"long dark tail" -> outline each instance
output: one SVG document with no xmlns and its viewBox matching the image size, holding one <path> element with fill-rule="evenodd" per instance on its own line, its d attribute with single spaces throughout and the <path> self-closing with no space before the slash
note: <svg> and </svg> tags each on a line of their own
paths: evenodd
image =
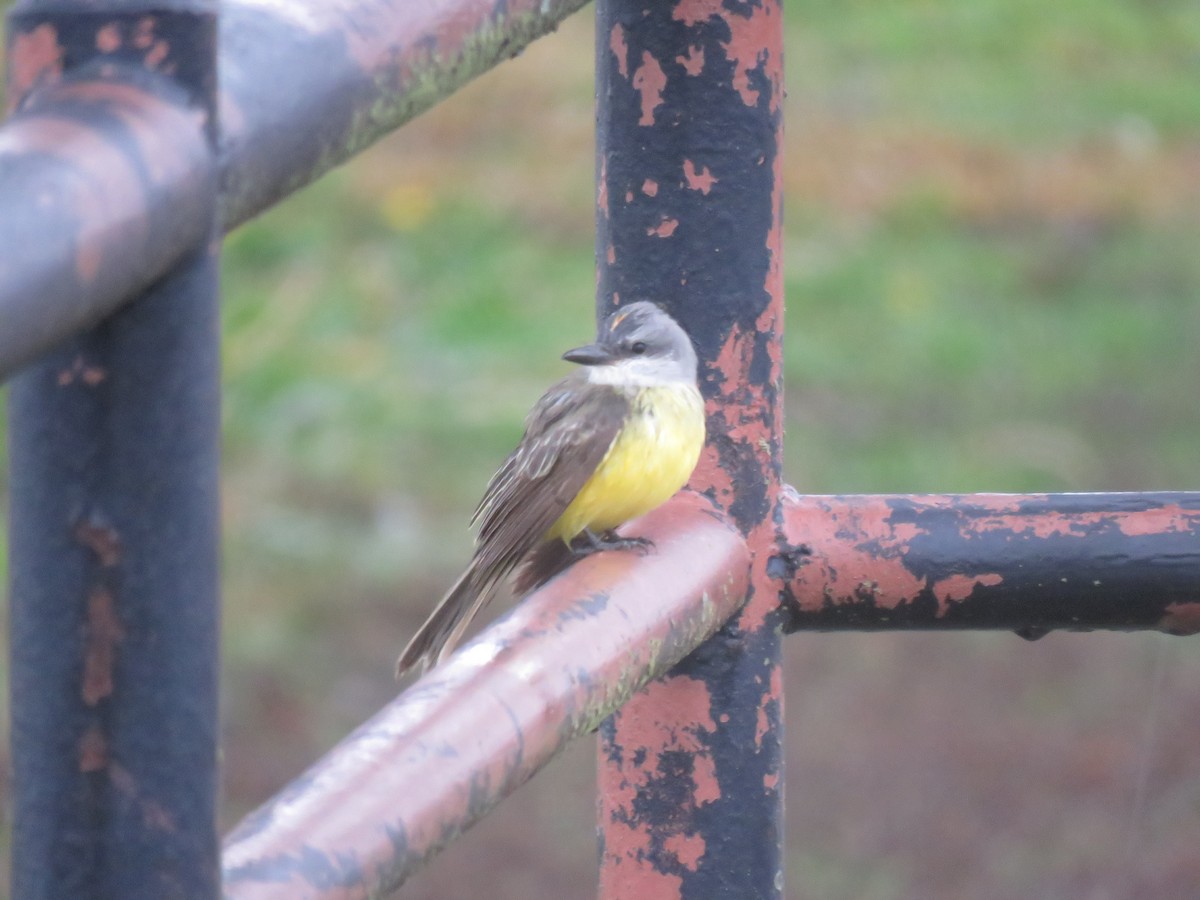
<svg viewBox="0 0 1200 900">
<path fill-rule="evenodd" d="M 473 619 L 488 599 L 494 583 L 486 580 L 481 584 L 478 574 L 475 560 L 449 590 L 401 653 L 396 666 L 397 679 L 420 662 L 423 672 L 446 658 L 454 649 Z"/>
<path fill-rule="evenodd" d="M 513 581 L 514 593 L 520 597 L 542 586 L 553 577 L 568 568 L 577 559 L 577 553 L 572 547 L 560 540 L 555 539 L 542 543 L 529 554 L 518 569 Z"/>
</svg>

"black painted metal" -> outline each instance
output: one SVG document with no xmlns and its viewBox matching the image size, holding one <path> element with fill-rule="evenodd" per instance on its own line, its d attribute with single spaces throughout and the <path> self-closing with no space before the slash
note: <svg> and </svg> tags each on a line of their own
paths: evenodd
<svg viewBox="0 0 1200 900">
<path fill-rule="evenodd" d="M 733 4 L 597 0 L 598 315 L 622 303 L 650 299 L 669 309 L 689 330 L 701 361 L 701 387 L 708 404 L 709 455 L 691 482 L 728 510 L 757 553 L 773 540 L 781 456 L 780 358 L 782 291 L 778 280 L 779 186 L 776 182 L 782 94 L 780 7 L 770 0 Z M 602 805 L 602 897 L 649 896 L 677 881 L 682 898 L 773 898 L 782 896 L 783 803 L 780 614 L 765 572 L 765 553 L 755 571 L 747 610 L 681 663 L 667 679 L 683 693 L 700 684 L 705 698 L 691 723 L 672 719 L 671 704 L 637 698 L 600 729 L 602 782 L 619 793 L 620 784 L 641 783 L 634 804 Z M 649 718 L 664 722 L 661 732 L 686 731 L 693 753 L 670 742 L 648 747 L 638 723 Z M 685 862 L 669 847 L 694 840 L 703 848 L 697 860 Z M 613 847 L 615 836 L 633 829 L 641 834 L 639 848 Z M 645 880 L 623 881 L 621 869 L 650 868 Z"/>
<path fill-rule="evenodd" d="M 222 108 L 230 112 L 220 140 L 220 227 L 226 231 L 266 209 L 497 63 L 512 56 L 584 4 L 585 0 L 460 0 L 452 4 L 413 3 L 409 0 L 292 0 L 272 4 L 221 2 L 220 31 Z M 207 228 L 212 189 L 196 174 L 205 172 L 207 147 L 193 143 L 177 123 L 140 114 L 140 142 L 190 157 L 146 188 L 144 196 L 108 194 L 104 177 L 80 162 L 97 153 L 94 143 L 59 144 L 55 156 L 27 154 L 29 127 L 25 110 L 0 130 L 0 137 L 0 313 L 0 380 L 55 342 L 97 322 L 170 268 Z M 62 42 L 64 66 L 76 73 L 97 54 L 93 39 L 102 24 L 153 9 L 161 29 L 201 4 L 196 0 L 77 2 L 70 0 L 24 0 L 10 17 L 10 62 L 17 58 L 15 39 L 24 36 L 44 50 L 47 41 Z M 87 279 L 65 265 L 83 235 L 102 251 L 103 266 Z M 34 31 L 52 12 L 58 27 L 52 33 Z M 130 229 L 130 220 L 154 222 L 148 230 Z M 176 58 L 183 81 L 191 77 L 186 61 Z M 124 54 L 105 53 L 107 63 Z"/>
<path fill-rule="evenodd" d="M 157 285 L 90 332 L 60 345 L 13 381 L 10 398 L 11 484 L 11 642 L 13 794 L 13 896 L 26 900 L 151 900 L 218 896 L 217 785 L 217 465 L 219 416 L 215 161 L 210 156 L 207 184 L 210 201 L 207 237 Z M 13 11 L 13 33 L 26 34 L 43 25 L 66 39 L 65 78 L 94 78 L 154 93 L 162 101 L 186 104 L 193 126 L 212 135 L 215 104 L 215 2 L 69 3 L 25 3 Z M 136 143 L 135 123 L 88 108 L 88 128 L 106 129 L 117 145 Z M 88 66 L 102 52 L 110 50 L 105 69 Z M 78 109 L 57 112 L 68 121 Z"/>
<path fill-rule="evenodd" d="M 787 532 L 795 544 L 772 559 L 771 568 L 785 584 L 786 632 L 806 630 L 1002 629 L 1034 639 L 1052 630 L 1156 630 L 1189 635 L 1200 629 L 1200 492 L 1149 492 L 1024 495 L 790 496 L 785 502 Z"/>
</svg>

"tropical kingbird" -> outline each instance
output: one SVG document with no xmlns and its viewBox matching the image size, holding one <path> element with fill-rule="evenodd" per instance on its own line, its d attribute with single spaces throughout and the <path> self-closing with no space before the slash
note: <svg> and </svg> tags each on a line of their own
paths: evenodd
<svg viewBox="0 0 1200 900">
<path fill-rule="evenodd" d="M 491 480 L 470 522 L 480 524 L 474 554 L 469 565 L 402 652 L 397 664 L 398 677 L 419 662 L 426 668 L 448 656 L 498 584 L 520 567 L 513 587 L 523 594 L 566 567 L 573 559 L 600 550 L 647 546 L 647 539 L 617 537 L 614 528 L 659 506 L 680 489 L 692 473 L 705 440 L 704 405 L 697 387 L 697 358 L 689 336 L 672 317 L 652 303 L 642 301 L 618 308 L 601 325 L 595 342 L 563 353 L 564 359 L 584 366 L 550 388 L 528 414 L 522 439 Z"/>
</svg>

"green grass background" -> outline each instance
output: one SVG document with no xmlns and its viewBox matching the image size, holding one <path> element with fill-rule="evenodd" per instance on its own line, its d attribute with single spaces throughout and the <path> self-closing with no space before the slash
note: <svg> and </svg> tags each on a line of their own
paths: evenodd
<svg viewBox="0 0 1200 900">
<path fill-rule="evenodd" d="M 803 493 L 1196 489 L 1200 435 L 1200 5 L 1182 0 L 882 0 L 786 3 L 786 478 Z M 590 10 L 299 195 L 229 236 L 224 249 L 225 821 L 236 821 L 394 693 L 389 668 L 397 650 L 470 552 L 466 519 L 490 473 L 518 437 L 525 409 L 566 366 L 557 354 L 590 335 L 593 307 L 591 14 Z M 1187 897 L 1200 882 L 1193 839 L 1200 822 L 1200 661 L 1192 644 L 1151 635 L 1054 635 L 1032 645 L 1008 635 L 804 635 L 789 639 L 789 897 L 818 898 Z M 569 753 L 405 889 L 405 897 L 588 897 L 594 885 L 591 748 Z"/>
</svg>

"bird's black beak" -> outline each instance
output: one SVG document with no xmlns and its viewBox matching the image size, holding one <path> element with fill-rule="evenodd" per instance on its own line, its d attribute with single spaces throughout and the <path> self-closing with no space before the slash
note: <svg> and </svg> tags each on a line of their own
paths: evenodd
<svg viewBox="0 0 1200 900">
<path fill-rule="evenodd" d="M 615 358 L 611 349 L 601 344 L 593 343 L 569 350 L 562 355 L 563 360 L 583 365 L 598 365 L 610 362 Z"/>
</svg>

